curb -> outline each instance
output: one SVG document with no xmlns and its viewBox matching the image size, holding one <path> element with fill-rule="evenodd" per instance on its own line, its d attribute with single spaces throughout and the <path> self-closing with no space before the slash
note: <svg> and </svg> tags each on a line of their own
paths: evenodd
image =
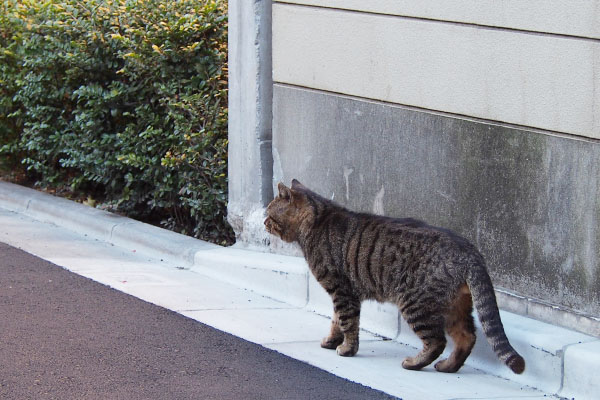
<svg viewBox="0 0 600 400">
<path fill-rule="evenodd" d="M 332 308 L 330 298 L 308 271 L 303 258 L 266 253 L 235 247 L 225 248 L 114 214 L 20 186 L 0 181 L 0 207 L 31 218 L 63 227 L 80 234 L 99 240 L 203 274 L 261 294 L 297 307 L 329 316 Z M 502 310 L 501 315 L 507 335 L 513 345 L 526 359 L 527 367 L 524 374 L 516 375 L 498 361 L 478 326 L 477 343 L 466 363 L 483 371 L 559 396 L 577 399 L 590 399 L 600 393 L 600 383 L 596 378 L 596 373 L 600 368 L 600 339 Z M 399 342 L 421 348 L 420 341 L 401 318 L 394 305 L 364 302 L 361 314 L 361 328 Z"/>
<path fill-rule="evenodd" d="M 221 247 L 212 244 L 112 213 L 14 184 L 0 181 L 0 206 L 6 209 L 43 222 L 48 222 L 68 229 L 74 232 L 99 240 L 108 242 L 120 247 L 179 265 L 183 268 L 188 269 L 194 264 L 194 256 L 196 252 Z"/>
<path fill-rule="evenodd" d="M 515 375 L 497 359 L 486 339 L 476 317 L 477 342 L 466 364 L 496 376 L 563 397 L 579 399 L 592 399 L 600 390 L 600 385 L 593 376 L 600 366 L 600 339 L 505 311 L 501 311 L 502 321 L 512 346 L 526 359 L 527 366 L 524 375 Z M 309 272 L 305 262 L 301 257 L 283 256 L 236 248 L 220 248 L 196 253 L 196 262 L 192 270 L 248 289 L 286 303 L 327 316 L 331 315 L 331 299 Z M 365 301 L 361 311 L 361 328 L 377 335 L 417 348 L 421 347 L 420 341 L 400 316 L 396 307 L 390 304 L 380 304 L 373 301 Z M 210 268 L 218 264 L 220 269 Z M 445 358 L 450 354 L 447 347 Z"/>
<path fill-rule="evenodd" d="M 308 292 L 308 282 L 309 272 L 304 260 L 298 257 L 286 256 L 240 249 L 235 247 L 210 249 L 196 252 L 192 270 L 207 276 L 230 283 L 239 287 L 245 288 L 274 299 L 300 308 L 306 306 L 309 297 Z"/>
</svg>

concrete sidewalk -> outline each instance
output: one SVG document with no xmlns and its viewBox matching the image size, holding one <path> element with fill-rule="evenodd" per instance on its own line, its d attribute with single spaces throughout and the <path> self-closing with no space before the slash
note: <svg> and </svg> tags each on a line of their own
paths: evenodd
<svg viewBox="0 0 600 400">
<path fill-rule="evenodd" d="M 170 309 L 212 326 L 296 358 L 343 377 L 406 399 L 492 399 L 541 398 L 552 396 L 580 399 L 594 399 L 600 391 L 600 383 L 594 378 L 600 367 L 600 339 L 505 312 L 502 316 L 507 334 L 514 346 L 526 359 L 527 369 L 522 376 L 514 375 L 496 359 L 483 336 L 479 335 L 478 343 L 466 366 L 457 374 L 436 373 L 431 366 L 420 372 L 403 370 L 400 365 L 403 358 L 416 353 L 419 341 L 401 320 L 394 306 L 365 303 L 362 316 L 361 346 L 357 357 L 343 358 L 319 347 L 319 341 L 328 331 L 331 303 L 327 295 L 310 275 L 303 259 L 217 246 L 63 199 L 0 181 L 0 240 L 83 275 L 150 302 Z"/>
</svg>

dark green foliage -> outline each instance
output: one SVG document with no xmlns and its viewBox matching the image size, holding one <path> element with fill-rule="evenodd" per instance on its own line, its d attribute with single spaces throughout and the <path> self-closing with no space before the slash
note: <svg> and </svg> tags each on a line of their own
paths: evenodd
<svg viewBox="0 0 600 400">
<path fill-rule="evenodd" d="M 53 1 L 3 1 L 0 13 L 0 154 L 5 168 L 13 168 L 19 161 L 40 186 L 69 186 L 73 191 L 97 196 L 104 206 L 147 221 L 159 222 L 171 229 L 218 243 L 230 243 L 233 239 L 231 228 L 226 224 L 227 173 L 227 7 L 225 1 L 193 0 L 164 1 L 152 0 L 100 0 L 92 1 L 59 0 Z"/>
</svg>

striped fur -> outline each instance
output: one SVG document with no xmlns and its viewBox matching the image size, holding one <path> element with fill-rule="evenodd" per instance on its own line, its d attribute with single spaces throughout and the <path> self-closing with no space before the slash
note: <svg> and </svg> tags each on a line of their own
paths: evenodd
<svg viewBox="0 0 600 400">
<path fill-rule="evenodd" d="M 359 324 L 361 301 L 368 299 L 397 304 L 404 318 L 423 342 L 423 349 L 414 357 L 409 357 L 403 361 L 403 368 L 418 370 L 432 363 L 443 351 L 446 345 L 445 331 L 452 338 L 455 347 L 448 359 L 437 362 L 434 367 L 441 372 L 455 372 L 461 367 L 475 344 L 475 329 L 472 313 L 474 303 L 484 332 L 497 357 L 516 373 L 522 373 L 525 367 L 524 360 L 509 343 L 502 325 L 492 284 L 482 256 L 473 245 L 463 238 L 445 229 L 433 227 L 415 219 L 397 219 L 352 212 L 318 195 L 294 180 L 291 189 L 279 183 L 279 195 L 267 206 L 266 230 L 280 237 L 286 242 L 298 242 L 314 276 L 332 298 L 334 311 L 329 335 L 322 340 L 321 347 L 337 350 L 341 356 L 353 356 L 359 349 Z"/>
</svg>

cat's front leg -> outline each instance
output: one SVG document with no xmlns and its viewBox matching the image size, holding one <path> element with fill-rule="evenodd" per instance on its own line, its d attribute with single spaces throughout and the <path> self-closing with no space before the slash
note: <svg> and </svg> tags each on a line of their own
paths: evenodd
<svg viewBox="0 0 600 400">
<path fill-rule="evenodd" d="M 337 354 L 343 356 L 353 356 L 357 353 L 359 346 L 359 325 L 361 302 L 359 298 L 355 295 L 350 282 L 345 276 L 325 267 L 320 263 L 309 263 L 312 272 L 317 280 L 320 284 L 332 298 L 334 310 L 329 335 L 321 341 L 321 347 L 331 349 L 336 349 Z"/>
<path fill-rule="evenodd" d="M 343 340 L 336 348 L 337 354 L 341 356 L 354 356 L 357 352 L 359 348 L 359 330 L 360 312 L 361 304 L 359 299 L 351 295 L 345 295 L 341 293 L 335 293 L 332 295 L 334 307 L 334 314 L 330 336 L 331 337 L 333 332 L 335 338 L 340 341 L 338 331 L 342 333 Z"/>
</svg>

